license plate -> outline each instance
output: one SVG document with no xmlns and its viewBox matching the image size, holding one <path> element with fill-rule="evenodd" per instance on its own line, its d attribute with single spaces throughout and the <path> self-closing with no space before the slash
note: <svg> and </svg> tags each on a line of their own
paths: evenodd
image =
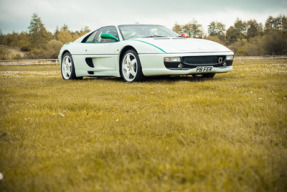
<svg viewBox="0 0 287 192">
<path fill-rule="evenodd" d="M 210 72 L 211 71 L 213 67 L 211 66 L 201 66 L 203 67 L 198 67 L 196 68 L 196 72 Z"/>
</svg>

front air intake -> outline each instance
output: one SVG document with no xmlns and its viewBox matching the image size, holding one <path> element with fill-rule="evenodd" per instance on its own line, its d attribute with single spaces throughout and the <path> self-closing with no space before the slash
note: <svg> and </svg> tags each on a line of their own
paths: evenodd
<svg viewBox="0 0 287 192">
<path fill-rule="evenodd" d="M 204 65 L 202 66 L 207 65 L 211 66 L 215 65 L 219 65 L 225 62 L 225 56 L 188 56 L 186 57 L 182 57 L 183 63 L 187 65 L 195 66 Z"/>
<path fill-rule="evenodd" d="M 185 57 L 181 57 L 181 61 L 179 62 L 170 62 L 164 61 L 164 64 L 167 69 L 174 70 L 186 70 L 195 68 L 199 66 L 205 66 L 222 67 L 231 66 L 233 61 L 234 60 L 226 60 L 226 56 L 183 56 Z"/>
</svg>

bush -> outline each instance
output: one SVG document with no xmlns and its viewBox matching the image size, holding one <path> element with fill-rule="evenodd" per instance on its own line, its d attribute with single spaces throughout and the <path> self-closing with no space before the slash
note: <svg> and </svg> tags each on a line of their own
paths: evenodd
<svg viewBox="0 0 287 192">
<path fill-rule="evenodd" d="M 8 58 L 8 53 L 6 49 L 4 48 L 0 48 L 0 59 L 3 60 L 7 60 Z"/>
<path fill-rule="evenodd" d="M 47 46 L 48 50 L 47 53 L 47 57 L 53 59 L 57 59 L 58 55 L 60 50 L 63 45 L 64 44 L 60 41 L 58 41 L 53 39 L 49 41 Z"/>
<path fill-rule="evenodd" d="M 271 55 L 280 55 L 287 54 L 287 34 L 286 32 L 278 31 L 270 31 L 264 36 L 263 43 L 263 47 L 265 51 L 266 54 Z"/>
</svg>

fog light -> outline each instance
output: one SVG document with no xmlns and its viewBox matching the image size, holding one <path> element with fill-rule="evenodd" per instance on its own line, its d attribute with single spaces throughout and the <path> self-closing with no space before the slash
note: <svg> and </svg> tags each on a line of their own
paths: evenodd
<svg viewBox="0 0 287 192">
<path fill-rule="evenodd" d="M 226 55 L 226 60 L 233 60 L 234 56 L 232 55 L 228 55 L 227 57 Z"/>
<path fill-rule="evenodd" d="M 166 62 L 180 62 L 181 61 L 180 57 L 165 57 L 164 60 Z"/>
</svg>

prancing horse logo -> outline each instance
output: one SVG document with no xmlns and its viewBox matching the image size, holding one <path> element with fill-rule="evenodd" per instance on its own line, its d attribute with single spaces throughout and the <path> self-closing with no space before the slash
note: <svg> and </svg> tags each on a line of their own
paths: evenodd
<svg viewBox="0 0 287 192">
<path fill-rule="evenodd" d="M 218 57 L 218 62 L 219 64 L 223 63 L 223 57 Z"/>
</svg>

